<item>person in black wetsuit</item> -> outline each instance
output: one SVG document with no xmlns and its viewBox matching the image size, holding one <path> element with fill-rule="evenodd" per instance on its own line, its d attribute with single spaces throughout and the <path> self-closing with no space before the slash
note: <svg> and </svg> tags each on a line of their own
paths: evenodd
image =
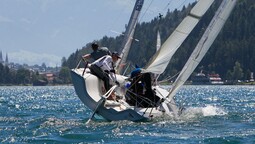
<svg viewBox="0 0 255 144">
<path fill-rule="evenodd" d="M 127 102 L 131 104 L 131 105 L 135 105 L 139 107 L 151 107 L 156 106 L 156 104 L 160 99 L 156 94 L 154 90 L 152 90 L 151 77 L 150 73 L 141 73 L 141 69 L 139 67 L 135 67 L 137 68 L 131 72 L 131 74 L 130 78 L 132 79 L 131 84 L 129 88 L 130 92 L 128 94 Z"/>
</svg>

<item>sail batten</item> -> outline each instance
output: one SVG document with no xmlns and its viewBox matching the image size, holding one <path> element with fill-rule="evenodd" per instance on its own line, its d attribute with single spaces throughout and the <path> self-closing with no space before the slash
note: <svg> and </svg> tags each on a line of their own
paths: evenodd
<svg viewBox="0 0 255 144">
<path fill-rule="evenodd" d="M 201 16 L 195 15 L 191 13 L 189 13 L 189 17 L 190 16 L 194 18 L 199 19 L 201 18 Z"/>
<path fill-rule="evenodd" d="M 174 54 L 184 41 L 194 28 L 196 26 L 200 19 L 205 13 L 209 8 L 214 1 L 215 0 L 201 0 L 197 2 L 197 3 L 192 9 L 190 12 L 178 26 L 170 36 L 163 44 L 159 51 L 156 52 L 152 59 L 145 67 L 143 71 L 144 72 L 149 72 L 157 74 L 160 74 L 164 72 L 171 59 Z"/>
<path fill-rule="evenodd" d="M 180 88 L 186 81 L 205 55 L 218 35 L 220 31 L 224 25 L 226 21 L 234 7 L 237 1 L 238 0 L 223 0 L 215 15 L 211 21 L 204 34 L 195 48 L 193 52 L 182 70 L 177 78 L 173 84 L 173 86 L 170 91 L 167 97 L 170 101 L 172 100 L 174 96 Z"/>
</svg>

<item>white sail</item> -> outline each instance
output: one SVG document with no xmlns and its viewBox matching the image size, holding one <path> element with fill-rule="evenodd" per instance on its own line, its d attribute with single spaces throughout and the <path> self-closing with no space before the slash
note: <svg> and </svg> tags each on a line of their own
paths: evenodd
<svg viewBox="0 0 255 144">
<path fill-rule="evenodd" d="M 124 40 L 121 47 L 120 51 L 119 51 L 121 59 L 116 63 L 118 73 L 120 73 L 121 74 L 123 70 L 123 67 L 126 63 L 127 58 L 131 45 L 137 22 L 138 22 L 138 18 L 144 2 L 144 0 L 137 0 L 136 2 L 131 16 L 126 30 L 124 36 Z"/>
<path fill-rule="evenodd" d="M 144 69 L 145 69 L 144 72 L 151 72 L 156 74 L 160 74 L 164 72 L 172 57 L 177 50 L 186 38 L 194 28 L 196 26 L 200 19 L 209 8 L 214 1 L 215 0 L 201 0 L 197 2 L 197 3 L 192 9 L 188 16 L 185 17 L 185 18 L 179 25 L 166 41 L 164 43 L 160 49 L 161 50 L 157 51 L 153 58 L 147 65 Z"/>
<path fill-rule="evenodd" d="M 158 51 L 160 49 L 161 45 L 161 41 L 160 32 L 158 30 L 157 34 L 157 38 L 156 51 Z"/>
<path fill-rule="evenodd" d="M 230 14 L 234 7 L 237 1 L 238 0 L 223 0 L 215 15 L 211 21 L 204 34 L 197 45 L 190 57 L 183 68 L 178 77 L 174 83 L 167 97 L 169 101 L 171 101 L 176 93 L 179 89 L 186 81 L 205 55 L 221 30 Z"/>
<path fill-rule="evenodd" d="M 161 47 L 161 40 L 160 33 L 158 30 L 157 34 L 157 38 L 156 49 L 157 52 Z M 160 75 L 161 74 L 154 74 L 154 85 L 155 85 L 159 84 L 157 82 Z"/>
</svg>

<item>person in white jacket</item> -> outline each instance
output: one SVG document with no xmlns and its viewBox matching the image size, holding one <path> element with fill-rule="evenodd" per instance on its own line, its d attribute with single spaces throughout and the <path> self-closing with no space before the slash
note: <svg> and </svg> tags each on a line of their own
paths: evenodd
<svg viewBox="0 0 255 144">
<path fill-rule="evenodd" d="M 117 52 L 113 52 L 111 56 L 110 55 L 106 55 L 98 59 L 89 66 L 91 67 L 89 67 L 92 74 L 96 75 L 96 76 L 104 81 L 104 85 L 107 92 L 110 88 L 110 85 L 115 83 L 119 85 L 119 83 L 116 79 L 115 72 L 115 64 L 119 58 L 120 58 L 118 53 Z"/>
</svg>

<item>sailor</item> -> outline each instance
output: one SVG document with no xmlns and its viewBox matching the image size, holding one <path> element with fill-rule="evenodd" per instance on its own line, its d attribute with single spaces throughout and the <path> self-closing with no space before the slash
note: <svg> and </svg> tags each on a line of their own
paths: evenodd
<svg viewBox="0 0 255 144">
<path fill-rule="evenodd" d="M 157 94 L 155 92 L 152 88 L 151 78 L 151 74 L 149 73 L 141 73 L 142 69 L 137 66 L 136 65 L 136 69 L 132 71 L 130 77 L 132 80 L 129 89 L 131 91 L 135 94 L 139 95 L 141 97 L 133 97 L 133 99 L 131 98 L 133 95 L 134 94 L 129 94 L 130 98 L 127 97 L 127 102 L 132 105 L 133 103 L 133 106 L 137 102 L 140 107 L 146 107 L 155 106 L 158 101 L 159 101 L 159 97 L 155 95 Z M 142 97 L 145 97 L 152 101 L 151 102 L 151 103 L 146 102 Z"/>
<path fill-rule="evenodd" d="M 119 54 L 116 52 L 114 52 L 110 55 L 106 55 L 98 59 L 89 66 L 91 67 L 89 67 L 92 74 L 96 75 L 96 76 L 104 81 L 104 85 L 107 92 L 110 88 L 110 85 L 113 85 L 114 83 L 119 85 L 119 82 L 117 81 L 114 68 L 116 66 L 114 66 L 117 60 L 120 59 Z"/>
<path fill-rule="evenodd" d="M 141 73 L 141 68 L 139 66 L 135 65 L 135 69 L 131 72 L 130 78 L 133 78 L 137 76 Z"/>
<path fill-rule="evenodd" d="M 111 53 L 107 47 L 98 47 L 100 46 L 96 43 L 92 43 L 91 46 L 91 47 L 93 51 L 92 53 L 83 55 L 83 58 L 86 59 L 90 59 L 90 58 L 94 60 L 92 61 L 94 61 L 106 55 L 111 55 Z"/>
</svg>

